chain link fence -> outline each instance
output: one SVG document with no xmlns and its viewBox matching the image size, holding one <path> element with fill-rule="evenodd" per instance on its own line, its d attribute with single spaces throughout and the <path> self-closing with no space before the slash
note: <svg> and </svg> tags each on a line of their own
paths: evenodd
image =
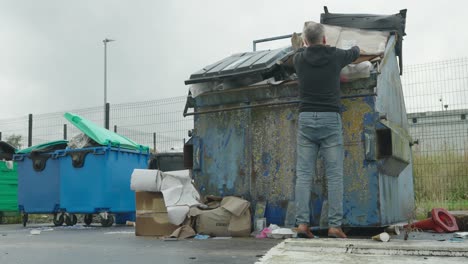
<svg viewBox="0 0 468 264">
<path fill-rule="evenodd" d="M 188 136 L 188 130 L 193 129 L 193 117 L 183 117 L 182 112 L 184 108 L 186 100 L 185 96 L 142 102 L 111 105 L 109 113 L 109 129 L 131 139 L 139 144 L 145 145 L 158 152 L 175 151 L 182 151 L 184 142 Z M 69 139 L 81 132 L 68 122 L 63 116 L 63 112 L 35 115 L 14 119 L 0 120 L 0 129 L 2 140 L 6 140 L 12 136 L 21 136 L 20 144 L 20 148 L 26 148 L 29 144 L 34 145 L 51 141 L 63 139 Z M 100 107 L 88 108 L 67 111 L 81 116 L 99 125 L 104 126 L 104 106 Z M 29 122 L 32 122 L 31 137 L 29 137 Z"/>
<path fill-rule="evenodd" d="M 425 213 L 435 207 L 441 207 L 451 210 L 468 210 L 468 122 L 467 118 L 468 110 L 468 57 L 460 59 L 450 60 L 418 65 L 406 66 L 402 78 L 411 137 L 418 141 L 418 145 L 413 146 L 413 158 L 415 191 L 417 206 L 421 213 Z"/>
</svg>

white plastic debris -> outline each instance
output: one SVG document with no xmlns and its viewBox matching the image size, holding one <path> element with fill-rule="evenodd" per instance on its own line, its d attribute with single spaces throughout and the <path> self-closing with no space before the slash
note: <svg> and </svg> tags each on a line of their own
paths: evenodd
<svg viewBox="0 0 468 264">
<path fill-rule="evenodd" d="M 30 234 L 33 235 L 40 235 L 41 234 L 41 230 L 37 229 L 32 229 L 31 231 L 30 229 Z"/>
</svg>

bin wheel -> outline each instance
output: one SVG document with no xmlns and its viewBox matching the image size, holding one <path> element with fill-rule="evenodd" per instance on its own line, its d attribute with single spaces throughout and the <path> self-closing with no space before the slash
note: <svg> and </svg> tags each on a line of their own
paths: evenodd
<svg viewBox="0 0 468 264">
<path fill-rule="evenodd" d="M 53 222 L 55 226 L 59 226 L 63 225 L 64 221 L 64 216 L 65 215 L 61 214 L 57 217 L 57 214 L 54 214 L 53 221 Z"/>
<path fill-rule="evenodd" d="M 76 224 L 78 220 L 76 215 L 74 214 L 72 214 L 72 225 L 76 225 Z"/>
<path fill-rule="evenodd" d="M 114 221 L 114 217 L 111 215 L 109 215 L 108 214 L 107 219 L 101 218 L 101 225 L 104 227 L 109 227 L 113 225 Z"/>
<path fill-rule="evenodd" d="M 26 213 L 22 215 L 22 219 L 23 227 L 26 227 L 26 225 L 28 221 L 28 213 L 27 215 Z"/>
<path fill-rule="evenodd" d="M 91 214 L 86 214 L 84 217 L 84 221 L 85 225 L 89 226 L 92 222 L 93 218 L 93 215 Z"/>
<path fill-rule="evenodd" d="M 65 218 L 65 224 L 68 226 L 72 226 L 73 224 L 72 225 L 72 220 L 71 215 L 66 215 Z"/>
</svg>

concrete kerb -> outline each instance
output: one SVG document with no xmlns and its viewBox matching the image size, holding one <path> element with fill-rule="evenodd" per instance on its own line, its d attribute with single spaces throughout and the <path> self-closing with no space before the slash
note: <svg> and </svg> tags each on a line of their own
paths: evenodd
<svg viewBox="0 0 468 264">
<path fill-rule="evenodd" d="M 395 240 L 388 242 L 378 242 L 370 240 L 354 239 L 346 239 L 342 240 L 336 239 L 328 239 L 287 239 L 275 247 L 278 249 L 290 252 L 316 252 L 325 253 L 348 254 L 385 255 L 416 256 L 438 256 L 461 257 L 468 257 L 468 242 L 457 243 L 448 241 L 436 241 L 410 240 L 406 241 L 402 240 Z"/>
</svg>

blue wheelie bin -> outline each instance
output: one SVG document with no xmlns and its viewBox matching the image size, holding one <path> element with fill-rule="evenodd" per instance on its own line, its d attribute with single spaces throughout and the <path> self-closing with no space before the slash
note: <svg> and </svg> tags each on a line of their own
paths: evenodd
<svg viewBox="0 0 468 264">
<path fill-rule="evenodd" d="M 64 117 L 77 128 L 92 140 L 95 146 L 79 148 L 70 148 L 63 151 L 58 151 L 58 158 L 60 162 L 60 171 L 62 182 L 60 191 L 62 200 L 61 205 L 64 211 L 72 213 L 80 213 L 85 214 L 84 222 L 89 225 L 92 221 L 92 214 L 101 213 L 101 225 L 106 226 L 111 226 L 115 220 L 119 223 L 135 219 L 135 198 L 134 193 L 130 188 L 130 180 L 133 170 L 139 168 L 147 168 L 149 157 L 149 148 L 138 144 L 131 140 L 99 126 L 80 116 L 72 113 L 65 113 Z M 112 215 L 116 214 L 116 219 Z"/>
<path fill-rule="evenodd" d="M 28 214 L 58 214 L 60 210 L 60 184 L 59 163 L 54 154 L 55 150 L 66 147 L 67 141 L 55 141 L 22 150 L 13 156 L 13 160 L 17 163 L 18 179 L 18 204 L 19 210 L 23 215 L 23 226 L 26 226 L 28 219 Z M 54 224 L 59 224 L 54 216 Z M 60 225 L 64 222 L 62 217 Z"/>
<path fill-rule="evenodd" d="M 130 215 L 127 220 L 131 220 L 131 215 L 135 214 L 135 197 L 134 193 L 130 188 L 130 180 L 132 172 L 136 168 L 146 168 L 149 157 L 149 150 L 142 150 L 142 151 L 117 148 L 108 146 L 104 148 L 103 146 L 78 149 L 68 149 L 56 152 L 58 160 L 60 164 L 61 186 L 60 190 L 61 204 L 61 208 L 68 213 L 77 214 L 85 214 L 85 223 L 90 224 L 92 220 L 92 214 L 102 213 Z M 106 217 L 101 219 L 102 226 L 109 226 L 114 223 L 114 219 L 111 214 Z"/>
</svg>

